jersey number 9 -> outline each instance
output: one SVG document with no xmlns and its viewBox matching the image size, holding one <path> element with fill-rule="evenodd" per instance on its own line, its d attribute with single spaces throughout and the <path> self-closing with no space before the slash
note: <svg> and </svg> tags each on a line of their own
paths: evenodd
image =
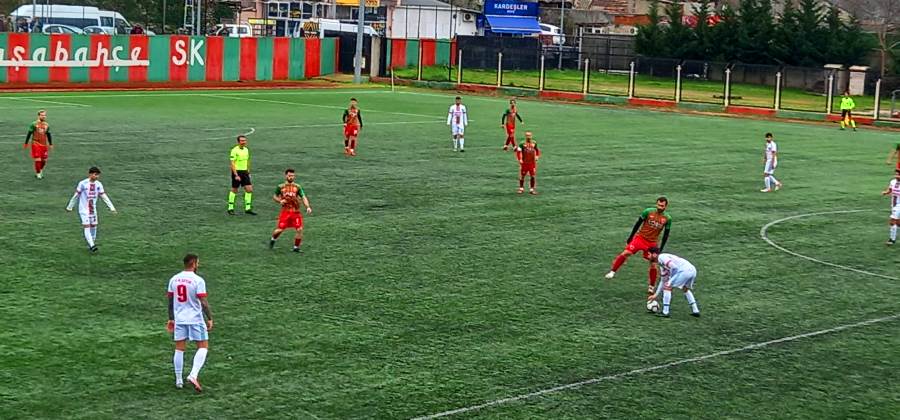
<svg viewBox="0 0 900 420">
<path fill-rule="evenodd" d="M 188 300 L 187 291 L 187 287 L 184 285 L 177 285 L 176 290 L 177 298 L 178 302 L 185 302 Z"/>
</svg>

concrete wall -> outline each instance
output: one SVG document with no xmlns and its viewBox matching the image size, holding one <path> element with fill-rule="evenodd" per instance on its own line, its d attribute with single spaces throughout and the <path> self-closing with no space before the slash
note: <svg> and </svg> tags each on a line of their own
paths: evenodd
<svg viewBox="0 0 900 420">
<path fill-rule="evenodd" d="M 474 17 L 477 14 L 457 9 L 441 8 L 419 7 L 410 6 L 408 7 L 398 7 L 389 9 L 386 36 L 390 38 L 408 38 L 449 39 L 459 35 L 470 36 L 478 33 Z M 472 17 L 471 21 L 464 21 L 464 14 L 470 14 Z M 453 27 L 455 21 L 456 29 Z"/>
</svg>

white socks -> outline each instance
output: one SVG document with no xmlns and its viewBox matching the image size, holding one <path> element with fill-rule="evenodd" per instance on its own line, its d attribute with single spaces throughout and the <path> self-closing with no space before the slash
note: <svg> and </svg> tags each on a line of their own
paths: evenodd
<svg viewBox="0 0 900 420">
<path fill-rule="evenodd" d="M 459 149 L 462 150 L 464 149 L 464 139 L 462 136 L 459 140 Z"/>
<path fill-rule="evenodd" d="M 207 348 L 199 348 L 196 353 L 194 357 L 192 367 L 188 378 L 197 378 L 202 367 L 205 362 L 208 350 Z"/>
<path fill-rule="evenodd" d="M 92 238 L 96 243 L 97 233 L 97 227 L 95 226 L 90 228 Z"/>
<path fill-rule="evenodd" d="M 699 313 L 699 309 L 697 305 L 696 301 L 691 290 L 689 290 L 685 292 L 685 297 L 691 308 L 693 314 L 694 313 Z"/>
<path fill-rule="evenodd" d="M 453 137 L 453 149 L 454 151 L 458 150 L 459 146 L 459 139 L 458 139 L 455 137 Z"/>
<path fill-rule="evenodd" d="M 669 313 L 672 294 L 671 290 L 664 290 L 663 295 L 663 307 L 662 312 L 664 315 L 668 315 Z"/>
<path fill-rule="evenodd" d="M 176 379 L 176 383 L 183 383 L 183 378 L 182 374 L 183 370 L 183 362 L 184 352 L 177 350 L 174 353 L 173 363 L 175 372 Z"/>
<path fill-rule="evenodd" d="M 896 225 L 892 225 L 890 228 L 890 240 L 895 241 L 897 238 L 898 226 Z"/>
<path fill-rule="evenodd" d="M 771 181 L 772 186 L 776 186 L 780 183 L 779 182 L 773 175 L 769 175 L 769 177 Z"/>
<path fill-rule="evenodd" d="M 89 247 L 93 248 L 94 246 L 94 236 L 95 228 L 84 228 L 84 236 Z"/>
<path fill-rule="evenodd" d="M 764 180 L 765 184 L 765 188 L 768 190 L 772 188 L 771 182 L 771 178 L 770 176 L 766 176 Z"/>
</svg>

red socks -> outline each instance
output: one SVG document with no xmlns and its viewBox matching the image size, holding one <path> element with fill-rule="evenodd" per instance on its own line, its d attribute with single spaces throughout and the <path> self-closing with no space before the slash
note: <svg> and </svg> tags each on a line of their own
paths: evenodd
<svg viewBox="0 0 900 420">
<path fill-rule="evenodd" d="M 351 151 L 356 149 L 356 145 L 357 141 L 354 139 L 353 139 L 349 141 Z"/>
<path fill-rule="evenodd" d="M 42 171 L 43 167 L 43 162 L 41 161 L 34 161 L 34 165 L 35 173 L 39 173 Z"/>
<path fill-rule="evenodd" d="M 615 259 L 612 266 L 611 271 L 615 272 L 619 270 L 620 267 L 626 262 L 627 258 L 628 257 L 623 254 L 619 254 Z"/>
<path fill-rule="evenodd" d="M 648 277 L 648 285 L 651 287 L 655 287 L 657 281 L 658 271 L 658 267 L 654 264 L 649 268 Z"/>
<path fill-rule="evenodd" d="M 299 238 L 295 238 L 294 241 L 294 245 L 295 247 L 299 247 L 301 245 L 302 241 L 303 240 Z"/>
</svg>

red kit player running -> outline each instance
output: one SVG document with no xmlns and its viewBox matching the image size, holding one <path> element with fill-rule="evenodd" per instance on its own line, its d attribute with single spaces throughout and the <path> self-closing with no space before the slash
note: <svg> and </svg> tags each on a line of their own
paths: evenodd
<svg viewBox="0 0 900 420">
<path fill-rule="evenodd" d="M 510 145 L 515 149 L 516 145 L 515 133 L 516 125 L 516 119 L 523 124 L 525 124 L 518 112 L 515 98 L 509 101 L 510 107 L 505 112 L 502 117 L 501 124 L 506 130 L 507 138 L 502 150 L 507 151 Z"/>
<path fill-rule="evenodd" d="M 43 170 L 47 162 L 49 151 L 53 149 L 52 138 L 46 118 L 46 111 L 40 110 L 38 113 L 38 120 L 31 124 L 27 133 L 23 148 L 27 148 L 31 140 L 31 156 L 34 161 L 35 178 L 39 179 L 43 179 Z"/>
<path fill-rule="evenodd" d="M 646 208 L 636 222 L 628 239 L 625 250 L 615 258 L 610 271 L 605 277 L 609 280 L 613 278 L 618 270 L 631 255 L 641 251 L 644 258 L 649 260 L 649 248 L 658 247 L 660 252 L 664 249 L 670 232 L 671 224 L 671 218 L 666 211 L 668 203 L 667 197 L 659 197 L 656 202 L 656 208 Z M 651 260 L 648 275 L 648 294 L 653 295 L 657 279 L 658 267 Z M 660 233 L 663 233 L 661 245 L 657 246 L 657 242 Z"/>
<path fill-rule="evenodd" d="M 307 215 L 311 214 L 312 209 L 302 187 L 295 182 L 295 171 L 289 168 L 285 170 L 285 182 L 277 186 L 273 200 L 282 205 L 277 226 L 273 232 L 269 244 L 270 249 L 274 248 L 275 242 L 284 230 L 291 228 L 296 230 L 293 249 L 294 252 L 300 252 L 303 236 L 303 218 L 300 209 L 301 198 L 306 211 Z"/>
<path fill-rule="evenodd" d="M 363 125 L 361 113 L 357 105 L 357 98 L 351 98 L 349 108 L 345 110 L 343 115 L 344 131 L 344 154 L 350 156 L 357 156 L 355 151 L 359 132 Z"/>
<path fill-rule="evenodd" d="M 519 186 L 517 193 L 522 194 L 524 191 L 524 180 L 526 175 L 530 177 L 530 188 L 529 192 L 533 195 L 537 194 L 535 189 L 536 185 L 536 165 L 541 155 L 541 153 L 536 143 L 533 141 L 531 132 L 525 132 L 525 142 L 520 145 L 515 149 L 516 157 L 520 165 Z"/>
</svg>

